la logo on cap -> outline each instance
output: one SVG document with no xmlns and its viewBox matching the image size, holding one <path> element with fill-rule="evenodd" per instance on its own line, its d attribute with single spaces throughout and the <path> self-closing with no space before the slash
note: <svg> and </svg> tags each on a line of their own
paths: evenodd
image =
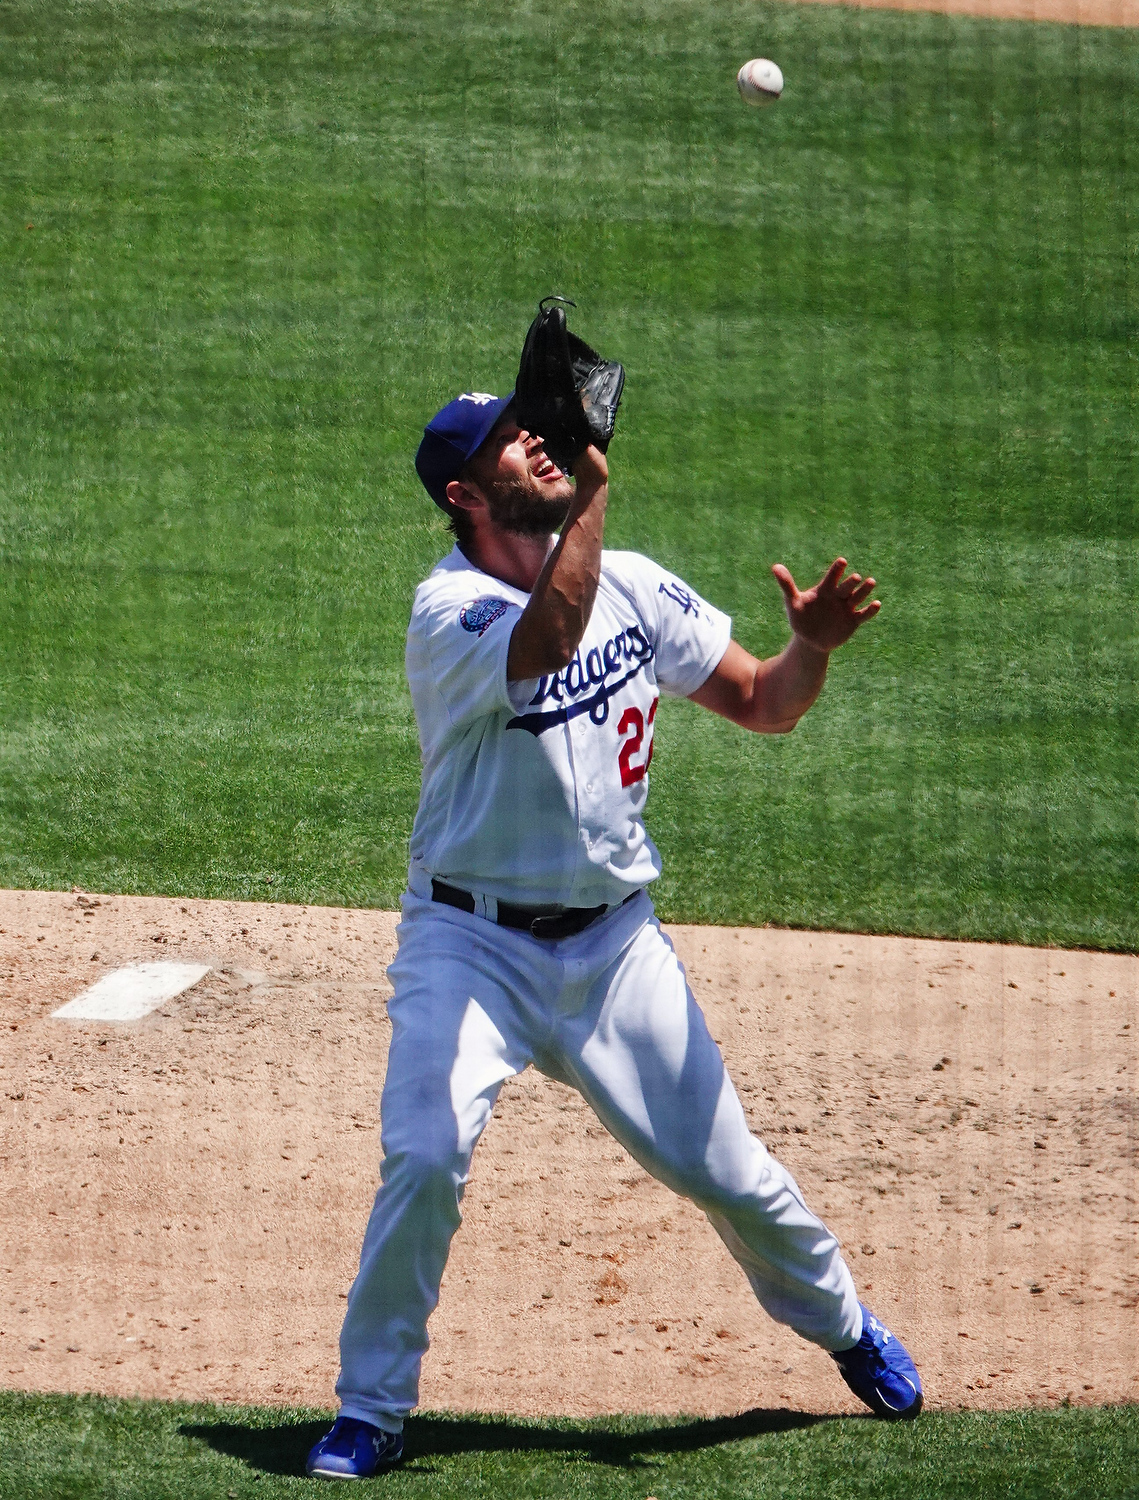
<svg viewBox="0 0 1139 1500">
<path fill-rule="evenodd" d="M 492 394 L 477 392 L 468 392 L 462 394 L 458 399 L 461 401 L 468 401 L 478 405 L 485 405 L 498 399 Z"/>
</svg>

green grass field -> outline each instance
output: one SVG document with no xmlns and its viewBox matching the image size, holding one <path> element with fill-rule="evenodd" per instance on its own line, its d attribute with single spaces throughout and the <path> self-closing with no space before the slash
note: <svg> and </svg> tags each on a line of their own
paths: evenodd
<svg viewBox="0 0 1139 1500">
<path fill-rule="evenodd" d="M 818 1420 L 788 1412 L 758 1411 L 722 1420 L 615 1418 L 585 1423 L 423 1415 L 408 1422 L 406 1466 L 365 1485 L 366 1492 L 425 1500 L 548 1497 L 552 1500 L 684 1500 L 873 1500 L 1109 1500 L 1136 1494 L 1139 1469 L 1139 1407 L 1026 1413 L 925 1416 L 915 1425 L 892 1427 L 868 1419 Z M 14 1500 L 246 1500 L 314 1493 L 315 1483 L 303 1478 L 304 1455 L 328 1422 L 314 1412 L 112 1401 L 88 1397 L 0 1396 L 0 1492 Z"/>
<path fill-rule="evenodd" d="M 664 916 L 1139 948 L 1134 468 L 1135 33 L 719 0 L 544 0 L 514 8 L 447 0 L 368 4 L 8 3 L 0 20 L 0 346 L 0 884 L 395 905 L 419 772 L 401 645 L 412 588 L 448 543 L 410 465 L 422 421 L 460 387 L 507 388 L 536 298 L 554 288 L 578 298 L 580 330 L 628 364 L 627 399 L 612 457 L 611 542 L 651 552 L 734 615 L 739 639 L 765 653 L 784 639 L 772 560 L 810 580 L 838 550 L 881 580 L 882 617 L 836 661 L 823 703 L 788 740 L 753 740 L 685 703 L 661 713 L 649 817 L 667 862 L 658 902 Z M 745 110 L 732 87 L 737 63 L 759 51 L 781 61 L 789 86 L 775 109 Z"/>
</svg>

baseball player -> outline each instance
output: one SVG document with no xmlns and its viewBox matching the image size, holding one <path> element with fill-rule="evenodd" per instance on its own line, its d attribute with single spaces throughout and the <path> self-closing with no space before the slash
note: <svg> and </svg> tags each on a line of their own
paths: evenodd
<svg viewBox="0 0 1139 1500">
<path fill-rule="evenodd" d="M 469 392 L 449 403 L 427 425 L 415 464 L 428 493 L 448 514 L 457 543 L 415 593 L 405 656 L 422 749 L 422 795 L 412 837 L 389 1009 L 393 1033 L 382 1100 L 382 1173 L 341 1335 L 340 1416 L 309 1454 L 307 1473 L 326 1478 L 366 1478 L 401 1459 L 403 1419 L 417 1403 L 420 1365 L 474 1150 L 504 1081 L 530 1065 L 579 1090 L 609 1130 L 646 1170 L 703 1208 L 769 1314 L 830 1354 L 850 1387 L 881 1418 L 915 1417 L 922 1406 L 922 1384 L 905 1348 L 861 1303 L 835 1237 L 810 1210 L 791 1175 L 750 1132 L 738 1097 L 647 892 L 662 864 L 643 822 L 659 695 L 684 696 L 756 733 L 788 733 L 820 694 L 830 654 L 878 610 L 873 587 L 838 558 L 815 587 L 800 592 L 786 567 L 774 567 L 793 634 L 780 655 L 760 662 L 731 638 L 729 619 L 648 557 L 603 549 L 608 459 L 594 442 L 573 455 L 572 479 L 551 458 L 541 435 L 520 425 L 514 399 Z"/>
</svg>

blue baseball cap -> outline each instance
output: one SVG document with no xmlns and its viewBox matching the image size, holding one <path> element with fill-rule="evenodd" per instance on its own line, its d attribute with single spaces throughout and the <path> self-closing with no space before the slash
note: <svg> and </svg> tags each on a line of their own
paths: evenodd
<svg viewBox="0 0 1139 1500">
<path fill-rule="evenodd" d="M 450 510 L 445 490 L 449 482 L 458 479 L 465 464 L 476 452 L 513 399 L 514 393 L 500 397 L 481 392 L 465 392 L 437 412 L 427 425 L 415 458 L 416 470 L 424 486 L 437 505 Z"/>
</svg>

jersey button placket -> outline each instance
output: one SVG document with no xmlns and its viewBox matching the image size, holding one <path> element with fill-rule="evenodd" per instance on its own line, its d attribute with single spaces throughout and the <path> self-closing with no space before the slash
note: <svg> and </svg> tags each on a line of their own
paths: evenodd
<svg viewBox="0 0 1139 1500">
<path fill-rule="evenodd" d="M 584 784 L 582 777 L 582 763 L 585 757 L 585 746 L 580 719 L 570 719 L 565 726 L 565 743 L 574 792 L 574 812 L 577 825 L 577 843 L 575 853 L 574 876 L 580 871 L 583 861 L 583 848 L 587 856 L 590 845 L 585 829 L 586 810 L 583 806 Z"/>
<path fill-rule="evenodd" d="M 605 736 L 604 728 L 590 723 L 587 716 L 582 716 L 582 734 L 578 749 L 578 761 L 583 777 L 581 819 L 582 836 L 586 850 L 593 851 L 602 826 L 601 814 L 604 802 L 604 776 L 600 758 Z"/>
</svg>

